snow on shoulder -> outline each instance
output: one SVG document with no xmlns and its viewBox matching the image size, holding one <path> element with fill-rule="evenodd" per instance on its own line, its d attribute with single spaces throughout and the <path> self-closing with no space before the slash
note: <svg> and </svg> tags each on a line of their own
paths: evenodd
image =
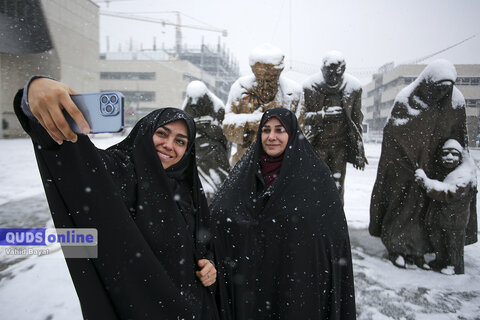
<svg viewBox="0 0 480 320">
<path fill-rule="evenodd" d="M 247 91 L 252 88 L 255 84 L 255 75 L 249 75 L 241 77 L 234 82 L 230 89 L 228 99 L 225 110 L 227 114 L 231 112 L 231 108 L 233 103 L 237 103 L 237 100 L 240 100 Z"/>
<path fill-rule="evenodd" d="M 343 78 L 343 82 L 341 88 L 344 88 L 345 92 L 349 93 L 350 92 L 361 89 L 362 87 L 360 82 L 357 78 L 350 74 L 344 72 Z M 320 84 L 325 82 L 322 72 L 319 72 L 312 75 L 305 80 L 302 84 L 302 88 L 313 90 L 315 85 Z"/>
<path fill-rule="evenodd" d="M 318 72 L 310 76 L 306 79 L 304 81 L 302 84 L 302 86 L 304 89 L 308 89 L 312 90 L 314 86 L 314 85 L 322 83 L 325 81 L 323 76 L 322 72 Z"/>
<path fill-rule="evenodd" d="M 264 113 L 259 110 L 257 110 L 250 114 L 244 113 L 239 114 L 233 113 L 227 113 L 225 116 L 223 123 L 224 126 L 228 125 L 232 125 L 236 127 L 246 126 L 244 125 L 248 122 L 260 122 L 261 118 L 263 114 Z"/>
<path fill-rule="evenodd" d="M 266 43 L 252 50 L 249 56 L 249 62 L 250 66 L 254 66 L 257 62 L 261 63 L 275 65 L 281 68 L 285 67 L 283 63 L 285 55 L 280 49 L 268 43 Z"/>
</svg>

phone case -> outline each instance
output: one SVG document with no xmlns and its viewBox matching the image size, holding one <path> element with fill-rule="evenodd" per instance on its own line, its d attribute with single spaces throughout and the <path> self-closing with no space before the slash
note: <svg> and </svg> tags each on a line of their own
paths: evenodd
<svg viewBox="0 0 480 320">
<path fill-rule="evenodd" d="M 72 100 L 81 112 L 90 126 L 90 133 L 95 133 L 118 132 L 122 130 L 124 125 L 124 95 L 120 92 L 115 91 L 111 92 L 92 93 L 71 95 Z M 64 109 L 65 118 L 75 133 L 82 133 L 76 123 Z"/>
</svg>

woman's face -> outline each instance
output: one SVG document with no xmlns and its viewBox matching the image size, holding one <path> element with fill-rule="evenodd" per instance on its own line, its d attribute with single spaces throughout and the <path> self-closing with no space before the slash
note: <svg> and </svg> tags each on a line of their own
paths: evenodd
<svg viewBox="0 0 480 320">
<path fill-rule="evenodd" d="M 287 132 L 281 123 L 277 118 L 270 118 L 264 125 L 262 129 L 261 136 L 261 140 L 263 149 L 268 156 L 272 157 L 276 157 L 280 156 L 284 152 L 288 142 L 289 137 Z"/>
<path fill-rule="evenodd" d="M 178 120 L 157 128 L 153 136 L 153 143 L 155 148 L 165 170 L 166 169 L 180 161 L 185 153 L 188 143 L 188 133 L 186 124 L 184 120 Z"/>
</svg>

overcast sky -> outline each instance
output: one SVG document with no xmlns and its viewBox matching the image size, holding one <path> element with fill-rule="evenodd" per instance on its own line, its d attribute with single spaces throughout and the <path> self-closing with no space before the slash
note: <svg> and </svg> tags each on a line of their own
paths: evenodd
<svg viewBox="0 0 480 320">
<path fill-rule="evenodd" d="M 347 71 L 365 80 L 365 76 L 382 65 L 392 61 L 398 64 L 412 61 L 448 47 L 474 35 L 478 36 L 423 63 L 436 58 L 445 58 L 457 64 L 480 63 L 480 0 L 416 0 L 398 1 L 376 0 L 351 1 L 297 0 L 165 0 L 159 1 L 137 0 L 114 0 L 108 4 L 97 1 L 102 10 L 121 12 L 150 12 L 149 16 L 175 22 L 176 16 L 170 13 L 153 14 L 154 12 L 179 11 L 183 13 L 181 23 L 190 25 L 209 26 L 228 30 L 228 37 L 221 37 L 220 33 L 183 28 L 183 42 L 189 47 L 199 47 L 203 35 L 206 44 L 215 46 L 220 39 L 239 61 L 241 74 L 249 72 L 248 53 L 256 46 L 268 42 L 279 47 L 286 53 L 287 66 L 304 73 L 314 72 L 321 63 L 321 58 L 327 51 L 338 50 L 344 53 L 347 61 Z M 153 37 L 157 37 L 157 45 L 164 43 L 167 48 L 173 48 L 175 41 L 175 27 L 100 16 L 100 43 L 102 52 L 106 50 L 106 37 L 109 36 L 110 50 L 117 51 L 120 43 L 124 52 L 127 48 L 131 37 L 135 47 L 152 48 Z"/>
</svg>

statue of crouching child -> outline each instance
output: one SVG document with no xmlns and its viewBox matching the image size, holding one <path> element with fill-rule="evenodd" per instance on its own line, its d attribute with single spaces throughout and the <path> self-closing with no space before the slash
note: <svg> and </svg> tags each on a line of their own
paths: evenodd
<svg viewBox="0 0 480 320">
<path fill-rule="evenodd" d="M 468 151 L 463 148 L 457 140 L 451 139 L 445 142 L 441 150 L 440 168 L 438 174 L 439 180 L 431 179 L 427 177 L 423 169 L 416 169 L 415 174 L 415 180 L 424 189 L 431 200 L 425 218 L 425 224 L 436 258 L 428 264 L 433 270 L 448 274 L 464 274 L 464 246 L 472 242 L 467 239 L 472 238 L 470 225 L 474 224 L 475 233 L 473 237 L 476 243 L 476 215 L 475 200 L 477 190 L 476 181 L 476 170 L 475 165 L 469 156 Z"/>
</svg>

